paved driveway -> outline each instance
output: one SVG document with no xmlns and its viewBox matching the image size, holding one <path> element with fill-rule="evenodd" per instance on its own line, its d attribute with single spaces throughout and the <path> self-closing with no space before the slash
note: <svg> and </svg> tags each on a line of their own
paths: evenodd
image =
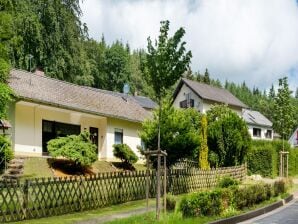
<svg viewBox="0 0 298 224">
<path fill-rule="evenodd" d="M 244 224 L 298 224 L 298 201 L 297 199 L 283 207 L 266 214 L 250 220 L 241 223 Z"/>
</svg>

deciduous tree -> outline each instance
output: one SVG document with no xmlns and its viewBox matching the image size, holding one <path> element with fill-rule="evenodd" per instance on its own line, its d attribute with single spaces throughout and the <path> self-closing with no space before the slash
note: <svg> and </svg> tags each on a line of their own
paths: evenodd
<svg viewBox="0 0 298 224">
<path fill-rule="evenodd" d="M 279 79 L 279 86 L 278 91 L 274 99 L 274 103 L 273 122 L 273 129 L 282 136 L 283 139 L 288 139 L 288 138 L 293 130 L 294 126 L 294 109 L 290 99 L 291 97 L 291 92 L 288 85 L 287 77 L 286 77 Z"/>
</svg>

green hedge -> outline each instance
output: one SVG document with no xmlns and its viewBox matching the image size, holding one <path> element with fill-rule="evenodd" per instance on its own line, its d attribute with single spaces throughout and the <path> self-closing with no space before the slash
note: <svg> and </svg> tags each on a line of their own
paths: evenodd
<svg viewBox="0 0 298 224">
<path fill-rule="evenodd" d="M 249 174 L 259 174 L 266 177 L 275 177 L 278 175 L 279 165 L 279 153 L 283 148 L 283 144 L 282 140 L 266 141 L 268 140 L 255 140 L 252 142 L 252 146 L 247 155 L 247 162 L 248 170 Z M 297 153 L 291 149 L 290 145 L 285 141 L 284 146 L 285 151 L 290 151 L 289 162 L 289 174 L 294 175 L 298 173 L 298 165 L 296 165 L 296 161 L 298 161 Z"/>
<path fill-rule="evenodd" d="M 207 216 L 220 215 L 224 213 L 227 209 L 232 208 L 237 210 L 241 210 L 245 208 L 251 207 L 264 201 L 268 200 L 272 197 L 284 193 L 286 190 L 286 183 L 283 181 L 279 181 L 272 184 L 274 185 L 261 183 L 253 185 L 245 186 L 232 186 L 228 188 L 222 188 L 204 192 L 194 193 L 184 197 L 180 203 L 179 209 L 182 213 L 183 217 Z"/>
<path fill-rule="evenodd" d="M 298 149 L 290 149 L 289 152 L 289 174 L 290 176 L 294 176 L 298 175 Z"/>
</svg>

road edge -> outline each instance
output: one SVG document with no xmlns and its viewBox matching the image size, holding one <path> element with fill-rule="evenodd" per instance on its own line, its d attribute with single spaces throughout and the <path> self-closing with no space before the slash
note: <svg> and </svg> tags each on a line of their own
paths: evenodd
<svg viewBox="0 0 298 224">
<path fill-rule="evenodd" d="M 267 213 L 272 211 L 283 206 L 288 203 L 294 199 L 294 195 L 292 194 L 284 199 L 283 199 L 272 204 L 255 210 L 239 215 L 227 218 L 214 221 L 209 223 L 210 224 L 234 224 L 248 220 Z"/>
</svg>

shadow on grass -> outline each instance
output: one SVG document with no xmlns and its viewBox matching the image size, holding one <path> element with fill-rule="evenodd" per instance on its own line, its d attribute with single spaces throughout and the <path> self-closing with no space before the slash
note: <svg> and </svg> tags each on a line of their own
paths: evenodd
<svg viewBox="0 0 298 224">
<path fill-rule="evenodd" d="M 49 158 L 47 161 L 49 165 L 53 170 L 54 168 L 55 173 L 61 174 L 61 176 L 66 175 L 93 175 L 94 173 L 91 168 L 92 167 L 85 167 L 78 165 L 74 162 L 69 160 L 64 159 L 60 159 Z"/>
<path fill-rule="evenodd" d="M 134 171 L 136 170 L 134 166 L 128 163 L 120 162 L 112 162 L 113 166 L 117 168 L 118 169 L 125 171 Z"/>
</svg>

